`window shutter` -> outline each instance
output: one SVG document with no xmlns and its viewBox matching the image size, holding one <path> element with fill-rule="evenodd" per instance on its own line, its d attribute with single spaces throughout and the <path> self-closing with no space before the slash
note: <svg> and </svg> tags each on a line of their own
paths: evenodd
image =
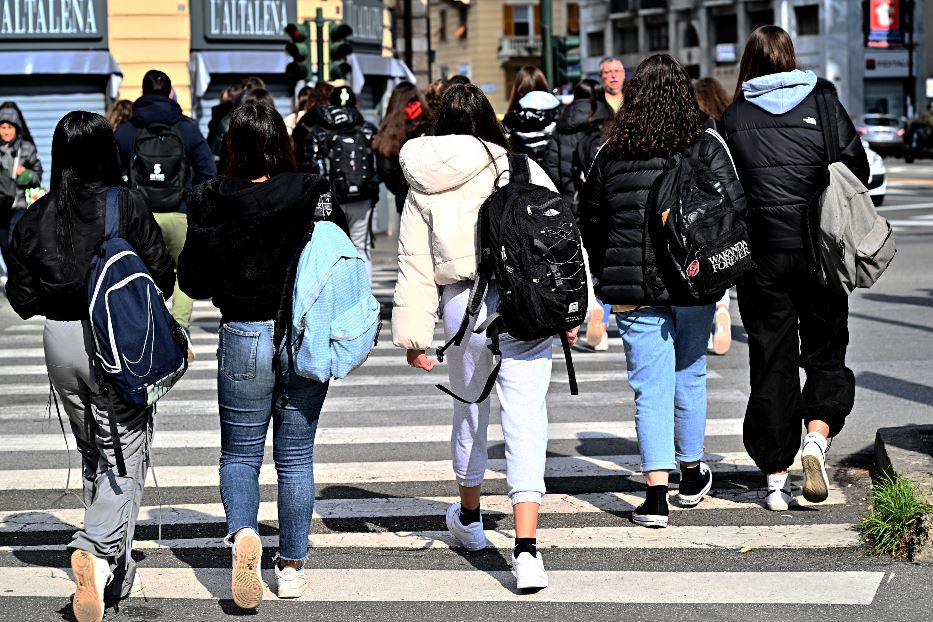
<svg viewBox="0 0 933 622">
<path fill-rule="evenodd" d="M 570 35 L 580 35 L 580 8 L 578 4 L 574 3 L 567 4 L 567 33 Z"/>
<path fill-rule="evenodd" d="M 513 7 L 507 3 L 502 6 L 503 10 L 503 36 L 514 36 L 514 26 Z"/>
<path fill-rule="evenodd" d="M 542 32 L 541 23 L 540 4 L 535 4 L 533 7 L 533 30 L 534 36 L 540 37 Z"/>
</svg>

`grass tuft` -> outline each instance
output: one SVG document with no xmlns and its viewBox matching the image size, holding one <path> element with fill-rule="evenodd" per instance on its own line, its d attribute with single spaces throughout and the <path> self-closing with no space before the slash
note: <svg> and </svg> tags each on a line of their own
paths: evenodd
<svg viewBox="0 0 933 622">
<path fill-rule="evenodd" d="M 898 475 L 885 472 L 872 487 L 870 509 L 859 526 L 860 538 L 869 545 L 871 554 L 906 558 L 908 554 L 909 544 L 918 527 L 921 516 L 933 511 L 933 505 L 926 503 L 912 482 Z"/>
</svg>

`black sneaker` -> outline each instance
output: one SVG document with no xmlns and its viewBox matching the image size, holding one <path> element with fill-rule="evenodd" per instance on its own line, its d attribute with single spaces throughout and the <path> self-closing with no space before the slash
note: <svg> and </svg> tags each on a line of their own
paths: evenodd
<svg viewBox="0 0 933 622">
<path fill-rule="evenodd" d="M 694 469 L 682 469 L 677 501 L 678 505 L 682 507 L 693 507 L 699 504 L 710 491 L 713 479 L 711 470 L 707 464 L 700 462 L 698 467 Z"/>
<path fill-rule="evenodd" d="M 668 516 L 669 512 L 667 499 L 668 493 L 668 487 L 663 485 L 647 487 L 645 502 L 633 511 L 632 518 L 636 524 L 647 527 L 664 528 L 668 526 Z"/>
</svg>

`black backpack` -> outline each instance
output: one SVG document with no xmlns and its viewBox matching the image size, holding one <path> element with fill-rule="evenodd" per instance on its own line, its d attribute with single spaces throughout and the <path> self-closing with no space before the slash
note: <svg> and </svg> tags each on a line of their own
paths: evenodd
<svg viewBox="0 0 933 622">
<path fill-rule="evenodd" d="M 699 145 L 695 145 L 686 155 L 674 155 L 652 187 L 645 216 L 645 285 L 657 294 L 666 289 L 675 305 L 705 304 L 720 298 L 725 290 L 734 285 L 744 275 L 756 267 L 752 259 L 747 226 L 711 169 L 697 157 Z"/>
<path fill-rule="evenodd" d="M 318 127 L 312 132 L 308 162 L 323 162 L 324 170 L 322 174 L 330 180 L 335 197 L 340 204 L 367 200 L 372 197 L 373 183 L 376 176 L 371 134 L 364 126 L 346 131 L 333 131 Z"/>
<path fill-rule="evenodd" d="M 188 167 L 184 142 L 177 124 L 169 125 L 158 123 L 153 123 L 137 131 L 133 146 L 133 154 L 130 169 L 130 182 L 133 189 L 140 191 L 148 207 L 154 211 L 173 211 L 181 204 L 188 174 Z"/>
<path fill-rule="evenodd" d="M 509 184 L 499 186 L 499 175 L 494 184 L 493 191 L 480 208 L 478 220 L 478 241 L 480 252 L 476 284 L 471 294 L 466 313 L 457 334 L 437 352 L 438 361 L 443 361 L 444 353 L 451 345 L 460 345 L 472 318 L 478 314 L 492 277 L 499 292 L 499 307 L 474 332 L 485 332 L 491 339 L 490 349 L 498 360 L 479 398 L 469 402 L 439 384 L 439 389 L 464 403 L 477 403 L 486 399 L 491 391 L 501 365 L 499 333 L 508 333 L 517 340 L 531 341 L 559 334 L 564 350 L 572 394 L 578 394 L 569 345 L 564 332 L 583 323 L 587 304 L 587 280 L 579 231 L 571 210 L 559 193 L 531 183 L 527 155 L 509 157 L 511 171 Z"/>
</svg>

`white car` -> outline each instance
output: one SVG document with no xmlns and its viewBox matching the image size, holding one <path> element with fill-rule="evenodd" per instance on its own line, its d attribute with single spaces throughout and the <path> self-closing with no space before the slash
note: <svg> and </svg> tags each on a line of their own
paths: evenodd
<svg viewBox="0 0 933 622">
<path fill-rule="evenodd" d="M 870 167 L 870 175 L 867 186 L 872 201 L 877 206 L 881 205 L 884 201 L 887 189 L 886 168 L 882 158 L 874 151 L 869 146 L 867 142 L 863 141 L 862 143 L 866 153 Z"/>
</svg>

